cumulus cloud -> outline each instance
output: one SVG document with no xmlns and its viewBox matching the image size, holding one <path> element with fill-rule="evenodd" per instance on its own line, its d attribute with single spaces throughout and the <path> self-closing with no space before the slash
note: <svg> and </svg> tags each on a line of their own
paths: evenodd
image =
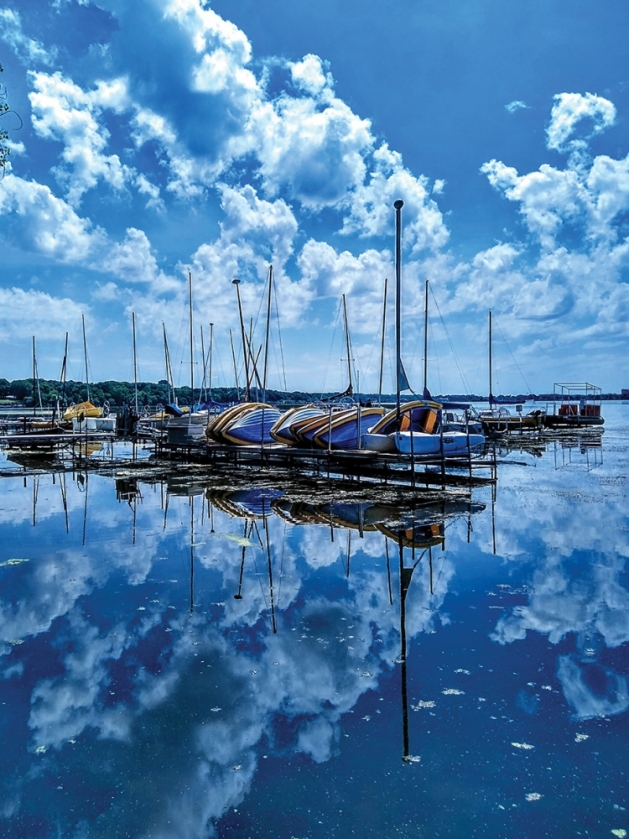
<svg viewBox="0 0 629 839">
<path fill-rule="evenodd" d="M 548 148 L 559 151 L 566 151 L 584 144 L 584 139 L 571 139 L 577 127 L 584 119 L 591 123 L 591 129 L 589 134 L 585 134 L 586 140 L 615 124 L 616 110 L 612 102 L 602 97 L 589 93 L 582 94 L 576 93 L 561 93 L 554 96 L 555 102 L 552 109 L 550 123 L 546 131 Z"/>
</svg>

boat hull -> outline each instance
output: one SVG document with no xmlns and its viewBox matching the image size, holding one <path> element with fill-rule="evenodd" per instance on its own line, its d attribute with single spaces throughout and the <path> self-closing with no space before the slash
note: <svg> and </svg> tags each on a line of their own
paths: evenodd
<svg viewBox="0 0 629 839">
<path fill-rule="evenodd" d="M 413 432 L 401 431 L 394 434 L 394 440 L 397 451 L 404 454 L 412 454 L 417 457 L 431 456 L 435 455 L 449 457 L 467 455 L 470 450 L 483 445 L 485 441 L 484 436 L 479 434 L 466 434 L 462 432 L 446 432 L 442 434 L 430 434 L 419 432 Z"/>
</svg>

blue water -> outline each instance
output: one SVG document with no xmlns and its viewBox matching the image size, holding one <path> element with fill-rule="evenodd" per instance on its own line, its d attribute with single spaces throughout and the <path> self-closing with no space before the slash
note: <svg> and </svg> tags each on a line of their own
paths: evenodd
<svg viewBox="0 0 629 839">
<path fill-rule="evenodd" d="M 288 504 L 279 486 L 272 491 L 209 491 L 203 479 L 159 481 L 148 462 L 138 476 L 122 466 L 110 475 L 24 471 L 3 454 L 0 483 L 0 599 L 2 644 L 0 786 L 0 836 L 28 839 L 252 837 L 259 839 L 334 837 L 482 837 L 486 839 L 629 835 L 629 404 L 605 404 L 605 433 L 499 451 L 498 484 L 474 490 L 473 502 L 404 515 L 377 506 Z M 401 644 L 400 542 L 404 569 L 414 568 L 403 603 L 406 659 Z"/>
</svg>

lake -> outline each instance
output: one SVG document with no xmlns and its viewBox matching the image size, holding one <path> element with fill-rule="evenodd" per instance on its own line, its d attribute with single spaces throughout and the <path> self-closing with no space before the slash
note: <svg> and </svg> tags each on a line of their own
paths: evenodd
<svg viewBox="0 0 629 839">
<path fill-rule="evenodd" d="M 0 605 L 2 617 L 0 836 L 30 839 L 253 837 L 257 839 L 318 839 L 322 837 L 481 837 L 485 839 L 629 836 L 629 404 L 604 402 L 605 432 L 497 448 L 498 484 L 474 489 L 471 501 L 463 499 L 411 511 L 380 504 L 290 498 L 281 487 L 222 488 L 193 474 L 168 480 L 123 466 L 109 473 L 31 470 L 0 454 Z"/>
</svg>

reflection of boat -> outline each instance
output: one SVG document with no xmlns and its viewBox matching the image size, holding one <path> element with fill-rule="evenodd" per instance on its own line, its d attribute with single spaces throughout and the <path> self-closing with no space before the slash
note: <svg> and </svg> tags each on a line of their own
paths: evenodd
<svg viewBox="0 0 629 839">
<path fill-rule="evenodd" d="M 555 429 L 568 428 L 573 428 L 602 425 L 605 421 L 601 415 L 601 388 L 588 383 L 555 383 L 552 410 L 548 410 L 544 419 L 544 423 L 547 427 Z"/>
<path fill-rule="evenodd" d="M 205 497 L 218 509 L 232 517 L 252 519 L 257 518 L 264 518 L 269 515 L 275 502 L 283 497 L 284 490 L 262 487 L 257 487 L 248 489 L 225 492 L 208 490 Z"/>
</svg>

